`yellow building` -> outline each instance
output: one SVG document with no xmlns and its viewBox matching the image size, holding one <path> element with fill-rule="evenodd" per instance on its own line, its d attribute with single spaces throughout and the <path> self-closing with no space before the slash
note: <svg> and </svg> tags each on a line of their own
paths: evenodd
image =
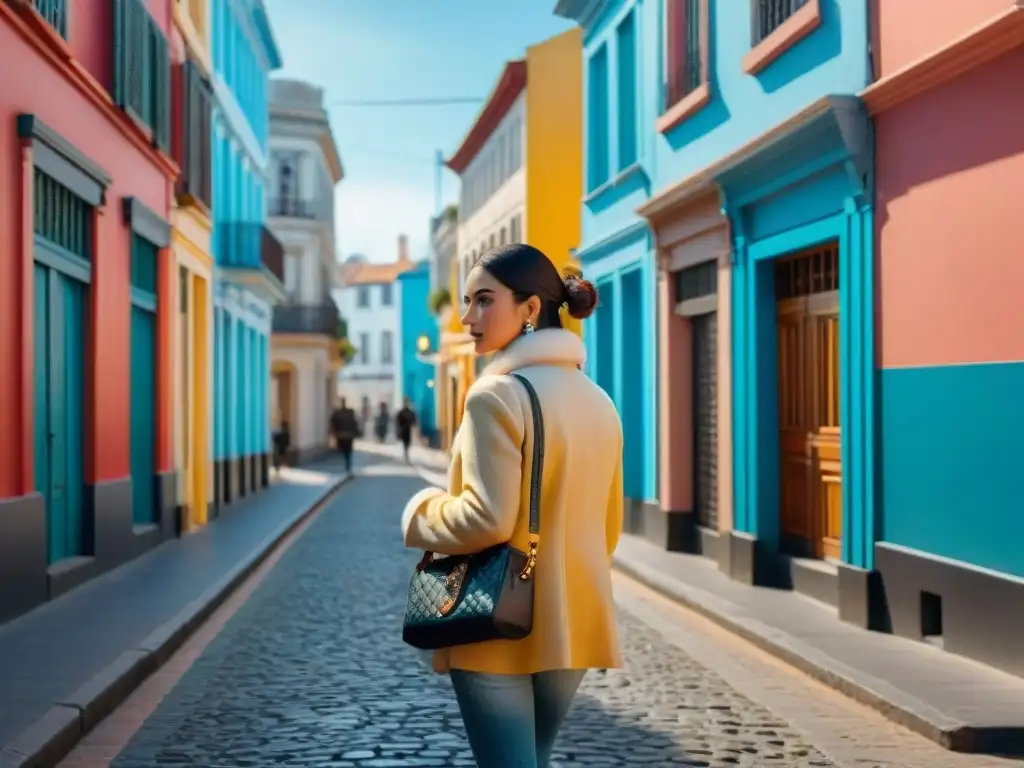
<svg viewBox="0 0 1024 768">
<path fill-rule="evenodd" d="M 580 240 L 582 185 L 582 44 L 580 28 L 575 28 L 528 48 L 525 58 L 507 63 L 498 82 L 458 149 L 445 163 L 461 177 L 457 258 L 453 261 L 451 280 L 452 311 L 443 321 L 438 353 L 439 387 L 439 415 L 445 447 L 449 447 L 462 415 L 466 393 L 482 366 L 459 320 L 463 281 L 475 262 L 491 248 L 511 242 L 526 242 L 542 250 L 562 272 L 579 270 L 571 257 Z M 581 334 L 580 322 L 564 314 L 563 324 Z"/>
<path fill-rule="evenodd" d="M 171 212 L 172 248 L 177 267 L 177 295 L 178 315 L 175 323 L 174 422 L 174 452 L 182 530 L 189 530 L 206 524 L 213 493 L 213 466 L 211 421 L 213 296 L 211 242 L 212 113 L 211 66 L 209 40 L 209 8 L 206 0 L 174 0 L 173 20 L 185 43 L 184 58 L 179 62 L 182 92 L 180 124 L 173 133 L 180 137 L 176 152 L 181 171 Z"/>
</svg>

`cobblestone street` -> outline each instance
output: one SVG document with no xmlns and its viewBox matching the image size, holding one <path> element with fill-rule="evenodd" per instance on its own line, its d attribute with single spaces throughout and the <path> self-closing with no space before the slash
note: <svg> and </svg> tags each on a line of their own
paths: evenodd
<svg viewBox="0 0 1024 768">
<path fill-rule="evenodd" d="M 143 724 L 111 765 L 123 768 L 158 766 L 203 767 L 342 766 L 474 766 L 447 678 L 432 674 L 421 655 L 401 642 L 400 633 L 408 577 L 416 555 L 403 548 L 397 526 L 401 505 L 424 482 L 408 468 L 387 461 L 367 466 L 289 549 Z M 635 613 L 620 609 L 627 668 L 588 675 L 558 745 L 557 766 L 645 765 L 726 766 L 842 766 L 826 756 L 780 716 L 742 694 Z M 953 756 L 909 734 L 902 735 L 921 744 L 922 763 L 897 759 L 900 743 L 884 743 L 887 759 L 856 759 L 860 766 L 947 765 L 989 765 L 983 760 Z M 875 734 L 860 720 L 861 737 L 874 740 Z"/>
</svg>

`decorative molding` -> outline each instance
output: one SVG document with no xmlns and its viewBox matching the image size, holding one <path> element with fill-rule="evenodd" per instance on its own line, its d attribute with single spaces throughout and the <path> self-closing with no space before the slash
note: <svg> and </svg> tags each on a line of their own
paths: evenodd
<svg viewBox="0 0 1024 768">
<path fill-rule="evenodd" d="M 899 70 L 883 77 L 865 89 L 860 96 L 872 116 L 880 113 L 944 83 L 963 73 L 976 68 L 1024 44 L 1024 3 L 1017 0 L 1011 7 L 944 46 L 907 65 Z"/>
<path fill-rule="evenodd" d="M 18 138 L 32 143 L 34 164 L 92 206 L 101 207 L 105 204 L 106 190 L 112 182 L 111 176 L 61 135 L 30 113 L 22 113 L 16 117 Z"/>
<path fill-rule="evenodd" d="M 575 255 L 578 263 L 585 263 L 594 260 L 610 250 L 616 250 L 629 241 L 645 234 L 648 230 L 648 221 L 640 219 L 610 234 L 603 238 L 578 249 Z"/>
<path fill-rule="evenodd" d="M 820 0 L 810 0 L 790 15 L 783 23 L 757 44 L 742 59 L 742 71 L 749 75 L 757 75 L 802 40 L 808 36 L 820 26 L 822 18 L 820 4 Z M 752 14 L 754 3 L 750 3 Z"/>
<path fill-rule="evenodd" d="M 133 233 L 138 235 L 159 248 L 166 248 L 170 245 L 172 229 L 170 224 L 136 197 L 125 197 L 123 201 L 123 211 L 125 223 L 130 227 Z"/>
</svg>

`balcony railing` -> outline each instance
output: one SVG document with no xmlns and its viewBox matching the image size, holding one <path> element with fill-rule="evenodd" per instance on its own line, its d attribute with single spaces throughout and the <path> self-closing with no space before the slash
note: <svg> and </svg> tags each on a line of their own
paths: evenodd
<svg viewBox="0 0 1024 768">
<path fill-rule="evenodd" d="M 30 0 L 30 3 L 36 10 L 47 22 L 51 27 L 59 33 L 62 37 L 67 38 L 67 12 L 68 0 Z"/>
<path fill-rule="evenodd" d="M 228 268 L 255 269 L 265 266 L 283 285 L 284 279 L 284 248 L 280 242 L 267 227 L 257 222 L 229 221 L 218 225 L 219 250 L 218 261 L 221 266 Z"/>
<path fill-rule="evenodd" d="M 193 61 L 185 61 L 179 68 L 181 87 L 181 119 L 178 127 L 179 135 L 177 141 L 177 159 L 181 169 L 177 191 L 179 197 L 190 197 L 201 202 L 209 209 L 212 203 L 211 185 L 212 169 L 212 88 Z"/>
<path fill-rule="evenodd" d="M 316 201 L 294 197 L 278 197 L 270 199 L 268 206 L 268 215 L 273 216 L 309 219 L 319 218 L 321 206 Z"/>
<path fill-rule="evenodd" d="M 756 45 L 767 37 L 808 1 L 806 0 L 752 0 L 752 44 Z"/>
<path fill-rule="evenodd" d="M 339 338 L 340 322 L 340 314 L 333 301 L 319 305 L 277 305 L 273 311 L 272 330 L 276 333 L 300 333 L 326 335 L 335 338 Z"/>
</svg>

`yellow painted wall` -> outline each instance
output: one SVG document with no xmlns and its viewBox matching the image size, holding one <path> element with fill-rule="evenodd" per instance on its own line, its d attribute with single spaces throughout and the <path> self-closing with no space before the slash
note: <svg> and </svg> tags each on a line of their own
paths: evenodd
<svg viewBox="0 0 1024 768">
<path fill-rule="evenodd" d="M 578 247 L 581 232 L 583 110 L 582 103 L 582 41 L 580 29 L 576 27 L 527 49 L 526 124 L 526 184 L 525 241 L 543 251 L 563 273 L 570 260 L 570 250 Z M 565 315 L 563 325 L 579 334 L 582 323 Z"/>
<path fill-rule="evenodd" d="M 208 519 L 208 508 L 212 493 L 212 436 L 209 428 L 212 423 L 212 364 L 213 292 L 212 288 L 211 225 L 208 217 L 195 208 L 174 208 L 171 213 L 172 235 L 172 251 L 176 260 L 175 282 L 178 286 L 178 270 L 183 267 L 188 273 L 184 286 L 187 296 L 189 310 L 184 329 L 176 314 L 175 327 L 175 405 L 174 409 L 175 465 L 178 476 L 180 503 L 188 509 L 186 524 L 189 528 L 205 525 Z M 188 377 L 183 376 L 181 367 L 184 363 L 185 350 L 189 350 L 187 363 Z M 187 437 L 181 423 L 182 419 L 187 419 Z"/>
</svg>

